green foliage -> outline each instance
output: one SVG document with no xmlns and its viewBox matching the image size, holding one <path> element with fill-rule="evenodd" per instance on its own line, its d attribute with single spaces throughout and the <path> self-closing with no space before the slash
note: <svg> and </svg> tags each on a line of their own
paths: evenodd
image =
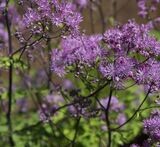
<svg viewBox="0 0 160 147">
<path fill-rule="evenodd" d="M 12 66 L 13 64 L 14 68 L 21 69 L 26 69 L 27 67 L 27 66 L 23 60 L 21 60 L 17 57 L 12 58 L 8 57 L 1 57 L 0 60 L 0 68 L 3 68 L 8 69 L 11 64 Z"/>
</svg>

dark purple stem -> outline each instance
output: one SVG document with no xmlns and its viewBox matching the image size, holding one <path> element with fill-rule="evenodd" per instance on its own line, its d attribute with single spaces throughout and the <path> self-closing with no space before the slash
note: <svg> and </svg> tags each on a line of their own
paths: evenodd
<svg viewBox="0 0 160 147">
<path fill-rule="evenodd" d="M 8 128 L 9 132 L 9 142 L 10 146 L 14 147 L 13 146 L 15 145 L 12 135 L 12 122 L 11 118 L 12 104 L 12 90 L 13 74 L 13 66 L 11 62 L 9 68 L 9 73 L 8 77 L 9 81 L 8 86 L 8 110 L 6 115 Z M 8 41 L 9 51 L 8 49 L 9 55 L 12 54 L 12 45 L 11 30 L 11 25 L 9 21 L 8 12 L 8 8 L 9 0 L 6 0 L 6 5 L 4 14 L 5 16 L 6 24 L 8 35 Z"/>
<path fill-rule="evenodd" d="M 74 137 L 72 141 L 72 147 L 75 147 L 75 144 L 78 132 L 80 121 L 81 117 L 78 117 L 78 118 L 75 125 L 75 132 Z"/>
<path fill-rule="evenodd" d="M 111 147 L 111 137 L 112 137 L 110 125 L 109 114 L 109 110 L 112 96 L 113 90 L 111 85 L 110 89 L 109 98 L 106 110 L 105 109 L 106 123 L 108 130 L 108 142 L 107 147 Z"/>
</svg>

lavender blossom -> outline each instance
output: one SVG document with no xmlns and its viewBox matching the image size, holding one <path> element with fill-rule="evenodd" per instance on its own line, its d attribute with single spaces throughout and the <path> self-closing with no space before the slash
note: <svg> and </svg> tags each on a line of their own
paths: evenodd
<svg viewBox="0 0 160 147">
<path fill-rule="evenodd" d="M 139 13 L 138 14 L 143 18 L 145 18 L 147 16 L 148 12 L 147 13 L 148 10 L 146 5 L 146 1 L 148 0 L 137 0 L 138 10 L 139 8 Z"/>
<path fill-rule="evenodd" d="M 97 58 L 101 56 L 102 50 L 100 46 L 99 45 L 99 41 L 97 38 L 97 36 L 88 36 L 82 35 L 84 36 L 78 36 L 73 38 L 72 36 L 68 36 L 67 38 L 62 40 L 61 45 L 62 50 L 54 49 L 52 53 L 52 70 L 57 74 L 60 76 L 64 76 L 65 72 L 65 68 L 68 66 L 76 64 L 76 63 L 82 65 L 86 65 L 90 66 L 96 62 Z"/>
<path fill-rule="evenodd" d="M 147 3 L 149 2 L 149 0 L 137 0 L 137 4 L 139 11 L 138 15 L 139 14 L 142 18 L 145 18 L 149 16 L 149 13 L 157 10 L 157 4 L 159 4 L 160 2 L 159 0 L 151 0 L 151 2 L 150 0 L 151 4 Z"/>
<path fill-rule="evenodd" d="M 23 17 L 23 22 L 26 27 L 28 27 L 32 25 L 36 22 L 40 21 L 41 19 L 41 18 L 38 12 L 30 8 L 28 8 L 28 9 L 24 16 Z"/>
<path fill-rule="evenodd" d="M 33 8 L 28 8 L 27 12 L 24 14 L 23 19 L 24 25 L 25 27 L 33 29 L 41 27 L 43 31 L 44 28 L 41 26 L 45 25 L 47 30 L 47 26 L 49 26 L 49 24 L 60 27 L 62 26 L 62 24 L 67 26 L 71 31 L 78 31 L 79 27 L 79 24 L 82 20 L 82 18 L 79 12 L 76 11 L 74 4 L 65 1 L 61 2 L 57 1 L 59 0 L 54 0 L 50 2 L 49 0 L 35 0 L 31 2 L 35 4 L 35 7 Z"/>
<path fill-rule="evenodd" d="M 160 112 L 158 111 L 156 111 L 152 113 L 150 117 L 151 118 L 145 119 L 143 125 L 144 123 L 144 132 L 149 135 L 152 139 L 156 141 L 160 141 Z"/>
<path fill-rule="evenodd" d="M 72 3 L 61 2 L 63 3 L 58 4 L 60 5 L 55 5 L 56 9 L 56 11 L 57 12 L 53 13 L 52 21 L 54 25 L 55 23 L 57 26 L 61 24 L 62 23 L 66 24 L 67 26 L 71 27 L 71 31 L 73 29 L 78 29 L 79 25 L 79 24 L 82 20 L 82 19 L 81 15 L 77 12 L 76 11 L 75 7 L 76 8 Z"/>
<path fill-rule="evenodd" d="M 137 52 L 145 56 L 156 55 L 157 57 L 160 53 L 160 43 L 153 37 L 149 34 L 151 27 L 150 25 L 139 25 L 133 21 L 130 21 L 121 27 L 113 29 L 106 31 L 104 35 L 104 39 L 109 46 L 114 51 L 116 55 L 120 55 L 126 53 L 132 52 Z"/>
<path fill-rule="evenodd" d="M 103 40 L 108 47 L 106 50 L 102 44 L 102 36 L 98 35 L 86 36 L 87 35 L 69 36 L 64 38 L 61 42 L 61 49 L 54 49 L 52 53 L 52 69 L 57 75 L 62 76 L 66 75 L 67 70 L 70 71 L 70 70 L 76 74 L 80 71 L 83 75 L 83 67 L 89 67 L 94 68 L 94 65 L 98 65 L 98 69 L 102 76 L 104 78 L 108 80 L 112 80 L 114 88 L 121 89 L 125 88 L 124 83 L 128 80 L 134 80 L 138 85 L 143 84 L 145 87 L 145 89 L 149 89 L 152 84 L 151 92 L 157 92 L 160 88 L 160 82 L 159 77 L 160 73 L 159 69 L 159 63 L 156 57 L 160 55 L 160 43 L 153 37 L 149 33 L 152 26 L 150 24 L 144 25 L 139 25 L 132 20 L 120 27 L 114 28 L 116 29 L 107 30 L 104 35 Z M 143 61 L 137 58 L 137 55 L 143 56 L 146 59 Z"/>
<path fill-rule="evenodd" d="M 114 63 L 112 63 L 102 62 L 99 67 L 100 73 L 101 71 L 102 75 L 108 79 L 112 79 L 115 84 L 115 88 L 116 86 L 118 89 L 118 84 L 116 83 L 119 83 L 119 87 L 122 87 L 124 80 L 130 77 L 132 77 L 134 69 L 135 63 L 131 58 L 123 57 L 121 56 L 116 59 Z"/>
<path fill-rule="evenodd" d="M 151 85 L 151 92 L 158 91 L 160 88 L 160 63 L 154 60 L 148 60 L 146 63 L 140 66 L 139 67 L 135 73 L 135 75 L 133 76 L 138 84 L 142 84 L 148 89 L 149 89 Z"/>
<path fill-rule="evenodd" d="M 104 77 L 108 79 L 112 79 L 114 83 L 114 87 L 118 89 L 120 88 L 120 89 L 124 87 L 123 84 L 127 79 L 134 80 L 138 84 L 143 84 L 147 90 L 148 89 L 149 89 L 152 84 L 151 92 L 158 91 L 160 88 L 159 76 L 160 74 L 159 67 L 159 63 L 156 59 L 160 54 L 160 42 L 159 42 L 153 37 L 149 34 L 150 30 L 152 26 L 150 24 L 144 25 L 139 25 L 137 24 L 133 21 L 129 21 L 129 22 L 122 26 L 117 28 L 106 31 L 104 35 L 104 40 L 108 46 L 109 50 L 105 60 L 103 59 L 99 66 L 99 70 L 103 76 Z M 143 62 L 138 59 L 134 56 L 133 55 L 135 54 L 140 55 L 146 58 Z M 114 55 L 112 59 L 109 58 Z"/>
</svg>

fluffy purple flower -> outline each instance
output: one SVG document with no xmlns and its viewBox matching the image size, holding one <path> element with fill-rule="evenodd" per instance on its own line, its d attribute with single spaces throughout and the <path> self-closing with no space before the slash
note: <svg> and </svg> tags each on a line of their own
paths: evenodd
<svg viewBox="0 0 160 147">
<path fill-rule="evenodd" d="M 150 60 L 148 61 L 144 64 L 138 67 L 137 71 L 136 71 L 134 76 L 133 76 L 138 84 L 142 84 L 145 85 L 146 88 L 149 89 L 151 85 L 151 92 L 158 91 L 160 88 L 160 63 L 154 60 Z"/>
<path fill-rule="evenodd" d="M 133 52 L 137 52 L 145 56 L 156 55 L 158 56 L 160 53 L 160 44 L 154 37 L 150 36 L 149 32 L 151 28 L 151 26 L 149 25 L 139 25 L 133 21 L 129 21 L 129 22 L 122 26 L 118 28 L 112 29 L 105 32 L 104 37 L 105 42 L 109 45 L 110 48 L 114 51 L 116 55 L 121 55 L 121 54 Z"/>
<path fill-rule="evenodd" d="M 123 83 L 125 80 L 126 79 L 131 78 L 133 74 L 135 63 L 131 58 L 121 56 L 121 57 L 116 58 L 115 60 L 116 61 L 112 63 L 108 62 L 109 63 L 105 62 L 102 62 L 99 67 L 99 69 L 103 76 L 107 78 L 108 79 L 112 79 L 115 84 L 116 87 L 118 88 L 123 87 Z M 119 87 L 118 85 L 119 82 Z"/>
<path fill-rule="evenodd" d="M 76 64 L 83 65 L 87 65 L 89 66 L 96 62 L 97 58 L 101 56 L 101 52 L 102 50 L 99 44 L 100 39 L 97 38 L 97 36 L 89 36 L 81 35 L 83 36 L 78 36 L 73 38 L 72 36 L 69 36 L 62 40 L 61 45 L 62 50 L 55 49 L 53 50 L 52 55 L 52 69 L 54 72 L 60 76 L 63 76 L 65 73 L 65 69 L 67 66 Z"/>
<path fill-rule="evenodd" d="M 114 75 L 115 71 L 114 64 L 112 63 L 107 63 L 105 62 L 101 64 L 99 68 L 100 72 L 102 73 L 104 77 L 107 77 L 107 79 L 112 79 L 115 74 Z"/>
<path fill-rule="evenodd" d="M 35 25 L 33 24 L 41 20 L 41 18 L 38 12 L 30 8 L 29 7 L 23 18 L 23 22 L 26 27 L 28 27 L 32 25 Z"/>
<path fill-rule="evenodd" d="M 35 4 L 36 3 L 38 7 L 38 11 L 42 14 L 42 17 L 49 17 L 51 12 L 51 5 L 50 1 L 46 0 L 35 0 Z"/>
<path fill-rule="evenodd" d="M 73 3 L 61 2 L 63 3 L 59 3 L 59 5 L 55 5 L 55 7 L 56 11 L 54 12 L 52 16 L 52 20 L 53 24 L 56 24 L 57 26 L 61 24 L 62 23 L 66 24 L 68 26 L 72 28 L 70 29 L 78 29 L 79 25 L 79 24 L 82 20 L 82 18 L 79 12 L 76 12 L 76 8 L 75 5 L 71 4 Z"/>
<path fill-rule="evenodd" d="M 146 1 L 148 0 L 137 0 L 138 10 L 139 8 L 139 13 L 138 14 L 143 18 L 145 18 L 147 16 L 148 12 L 147 13 L 148 10 L 146 5 Z"/>
<path fill-rule="evenodd" d="M 156 141 L 160 141 L 160 112 L 158 111 L 154 111 L 156 112 L 153 112 L 151 116 L 149 117 L 151 118 L 147 118 L 149 119 L 144 120 L 143 125 L 144 125 L 144 129 L 145 133 L 149 135 L 152 139 Z"/>
<path fill-rule="evenodd" d="M 79 12 L 77 12 L 76 7 L 75 5 L 69 2 L 63 1 L 61 2 L 57 0 L 52 1 L 46 0 L 35 0 L 32 2 L 35 6 L 32 8 L 28 8 L 27 12 L 24 15 L 23 20 L 25 27 L 31 27 L 32 29 L 38 26 L 40 27 L 45 26 L 49 26 L 49 24 L 60 27 L 63 25 L 67 26 L 71 31 L 78 31 L 79 27 L 79 24 L 82 20 L 82 18 Z"/>
<path fill-rule="evenodd" d="M 146 0 L 137 0 L 137 5 L 139 10 L 139 14 L 138 12 L 139 16 L 143 17 L 141 18 L 146 18 L 149 14 L 149 12 L 152 12 L 157 10 L 157 4 L 160 3 L 160 1 L 158 0 L 150 0 L 152 1 Z M 149 3 L 150 1 L 150 5 Z"/>
<path fill-rule="evenodd" d="M 122 49 L 121 44 L 122 40 L 121 42 L 123 35 L 123 33 L 119 30 L 121 29 L 116 28 L 118 29 L 110 29 L 105 32 L 104 36 L 104 40 L 106 41 L 110 48 L 112 48 L 116 51 L 118 52 L 119 51 Z"/>
<path fill-rule="evenodd" d="M 63 38 L 60 46 L 62 50 L 54 49 L 52 53 L 52 70 L 60 76 L 64 76 L 67 71 L 71 71 L 76 74 L 79 74 L 80 72 L 84 73 L 84 67 L 91 67 L 93 70 L 96 64 L 96 70 L 101 73 L 102 78 L 113 81 L 113 85 L 115 89 L 120 89 L 124 88 L 124 83 L 128 80 L 133 81 L 140 85 L 140 84 L 144 85 L 146 89 L 149 89 L 151 85 L 151 92 L 159 91 L 160 87 L 160 72 L 160 68 L 159 61 L 157 61 L 157 58 L 160 54 L 160 43 L 153 37 L 149 33 L 152 26 L 151 24 L 143 25 L 139 25 L 133 21 L 129 21 L 129 22 L 120 27 L 106 31 L 103 38 L 101 35 L 95 35 L 89 36 L 85 35 L 69 36 Z M 136 58 L 140 56 L 144 56 L 141 58 Z"/>
<path fill-rule="evenodd" d="M 107 44 L 109 47 L 108 51 L 108 55 L 106 55 L 105 60 L 103 59 L 99 66 L 99 70 L 103 76 L 104 77 L 108 79 L 112 79 L 114 83 L 114 87 L 118 89 L 119 89 L 123 88 L 123 84 L 127 79 L 134 80 L 137 84 L 141 84 L 144 85 L 146 89 L 149 89 L 151 85 L 151 92 L 159 91 L 160 87 L 160 76 L 159 78 L 160 72 L 160 67 L 159 63 L 156 58 L 160 55 L 160 42 L 157 41 L 154 37 L 150 36 L 149 32 L 152 27 L 153 26 L 149 24 L 145 25 L 139 25 L 137 24 L 133 21 L 129 21 L 128 23 L 120 27 L 106 31 L 104 35 L 104 40 Z M 139 61 L 141 60 L 136 58 L 136 55 L 140 55 L 146 58 L 144 61 Z"/>
</svg>

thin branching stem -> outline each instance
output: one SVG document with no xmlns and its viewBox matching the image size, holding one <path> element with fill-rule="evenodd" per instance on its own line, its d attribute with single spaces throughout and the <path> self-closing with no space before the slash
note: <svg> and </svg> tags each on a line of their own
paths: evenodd
<svg viewBox="0 0 160 147">
<path fill-rule="evenodd" d="M 115 128 L 112 129 L 112 131 L 115 131 L 121 128 L 131 121 L 136 115 L 139 111 L 144 103 L 147 99 L 151 90 L 151 85 L 146 95 L 143 100 L 140 104 L 136 110 L 129 119 L 119 126 Z"/>
<path fill-rule="evenodd" d="M 110 137 L 112 137 L 110 125 L 109 112 L 111 102 L 113 90 L 112 86 L 110 86 L 109 98 L 107 106 L 105 110 L 106 123 L 108 130 L 108 142 L 107 147 L 111 147 L 112 138 Z"/>
<path fill-rule="evenodd" d="M 79 124 L 80 124 L 81 117 L 78 117 L 78 118 L 75 125 L 75 132 L 72 142 L 72 147 L 75 147 L 75 144 L 78 132 L 79 128 Z"/>
</svg>

